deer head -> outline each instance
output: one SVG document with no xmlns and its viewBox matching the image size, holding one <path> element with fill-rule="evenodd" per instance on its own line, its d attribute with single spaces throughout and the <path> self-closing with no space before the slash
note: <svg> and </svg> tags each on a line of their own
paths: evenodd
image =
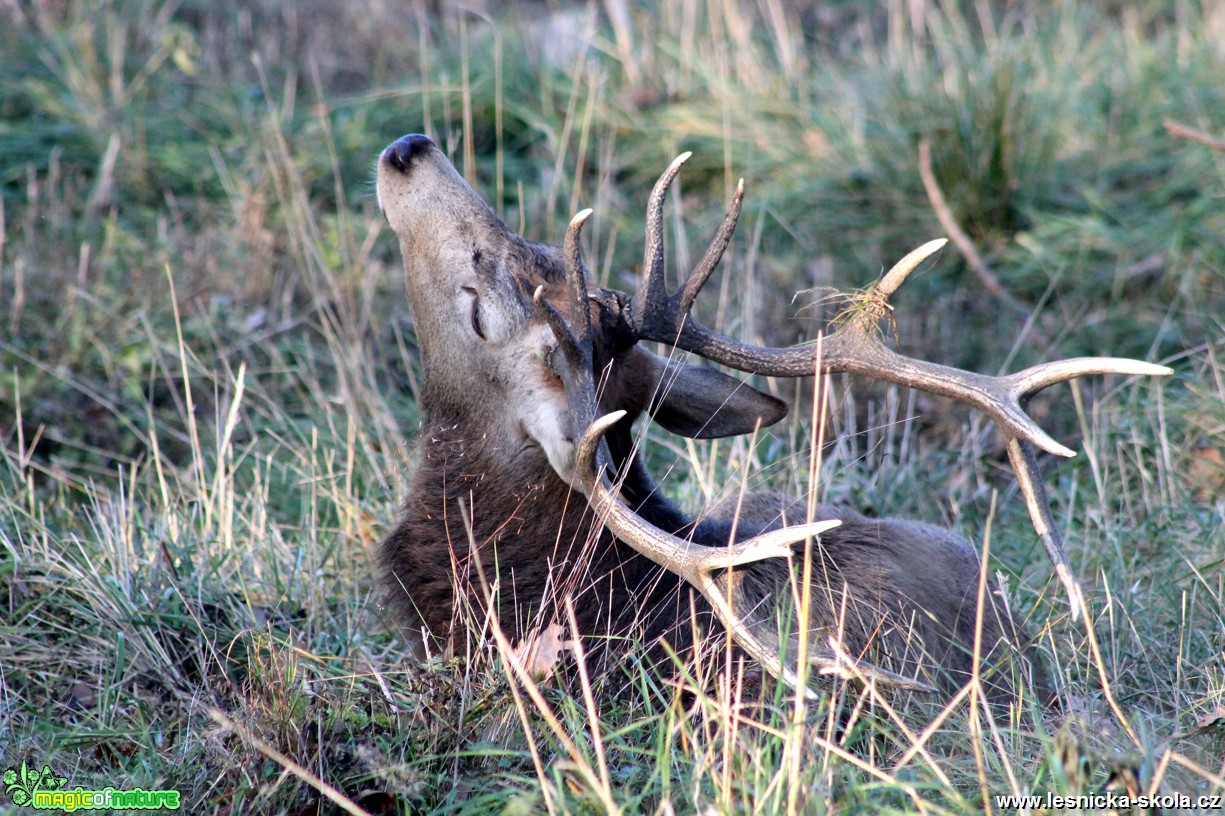
<svg viewBox="0 0 1225 816">
<path fill-rule="evenodd" d="M 709 368 L 671 363 L 637 345 L 618 316 L 625 298 L 604 290 L 576 304 L 565 289 L 564 265 L 558 248 L 528 242 L 510 230 L 468 185 L 428 136 L 410 135 L 394 143 L 383 153 L 378 170 L 378 202 L 400 242 L 409 299 L 424 365 L 424 405 L 428 421 L 452 419 L 501 443 L 510 457 L 535 446 L 544 452 L 551 466 L 561 475 L 571 471 L 575 443 L 587 426 L 577 427 L 557 373 L 558 342 L 532 302 L 538 288 L 569 314 L 573 310 L 593 311 L 604 324 L 592 361 L 607 378 L 605 410 L 649 411 L 657 422 L 672 431 L 700 439 L 746 433 L 758 423 L 769 426 L 786 415 L 786 404 Z"/>
</svg>

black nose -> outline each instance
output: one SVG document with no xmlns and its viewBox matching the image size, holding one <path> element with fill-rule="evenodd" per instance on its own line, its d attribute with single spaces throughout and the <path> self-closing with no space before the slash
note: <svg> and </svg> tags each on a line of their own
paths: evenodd
<svg viewBox="0 0 1225 816">
<path fill-rule="evenodd" d="M 434 143 L 429 137 L 419 134 L 412 134 L 403 137 L 392 144 L 385 150 L 383 156 L 393 167 L 401 172 L 406 172 L 416 157 L 434 147 Z"/>
</svg>

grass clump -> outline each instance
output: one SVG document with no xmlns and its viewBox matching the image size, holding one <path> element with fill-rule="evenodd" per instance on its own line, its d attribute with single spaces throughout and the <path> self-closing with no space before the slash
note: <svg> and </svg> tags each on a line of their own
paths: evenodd
<svg viewBox="0 0 1225 816">
<path fill-rule="evenodd" d="M 0 531 L 0 769 L 48 765 L 73 786 L 180 790 L 191 812 L 310 814 L 331 807 L 372 812 L 1000 812 L 994 795 L 1122 790 L 1209 796 L 1225 793 L 1225 570 L 1225 253 L 1225 154 L 1169 135 L 1166 118 L 1219 135 L 1225 18 L 1211 3 L 1090 8 L 1081 4 L 914 3 L 867 11 L 851 3 L 664 3 L 647 11 L 611 1 L 598 10 L 492 8 L 486 16 L 415 6 L 132 2 L 7 5 L 0 13 Z M 572 211 L 591 205 L 591 266 L 601 280 L 627 289 L 642 249 L 642 203 L 655 176 L 679 150 L 694 150 L 668 217 L 671 262 L 688 267 L 741 174 L 750 185 L 742 231 L 700 308 L 703 320 L 743 339 L 779 345 L 812 338 L 829 314 L 788 293 L 863 288 L 884 264 L 944 229 L 917 169 L 922 141 L 952 216 L 1017 309 L 1006 306 L 952 250 L 894 297 L 897 337 L 907 354 L 987 372 L 1080 353 L 1147 357 L 1177 368 L 1172 383 L 1091 381 L 1032 405 L 1043 426 L 1084 453 L 1046 476 L 1088 603 L 1088 621 L 1071 622 L 989 428 L 930 397 L 836 382 L 817 492 L 867 511 L 939 522 L 989 545 L 1011 603 L 1027 617 L 1061 686 L 1062 708 L 1004 722 L 964 702 L 949 711 L 832 682 L 807 704 L 766 683 L 753 706 L 727 677 L 659 677 L 630 661 L 606 684 L 633 691 L 588 702 L 574 667 L 541 688 L 522 682 L 491 643 L 462 656 L 414 662 L 373 598 L 369 552 L 392 523 L 410 469 L 419 369 L 394 243 L 375 209 L 370 166 L 385 143 L 414 130 L 430 133 L 510 224 L 534 239 L 558 239 Z M 798 404 L 791 421 L 763 439 L 684 444 L 652 433 L 647 455 L 669 491 L 696 509 L 741 483 L 804 491 L 812 428 L 803 385 L 773 384 Z"/>
</svg>

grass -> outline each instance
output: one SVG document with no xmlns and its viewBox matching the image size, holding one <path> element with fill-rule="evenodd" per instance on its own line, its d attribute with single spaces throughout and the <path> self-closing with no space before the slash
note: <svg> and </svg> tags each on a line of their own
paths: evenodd
<svg viewBox="0 0 1225 816">
<path fill-rule="evenodd" d="M 1218 4 L 902 3 L 864 12 L 853 3 L 660 3 L 653 14 L 607 2 L 584 45 L 585 16 L 442 13 L 421 26 L 423 7 L 118 2 L 3 7 L 0 41 L 0 767 L 48 766 L 74 786 L 180 790 L 190 812 L 308 814 L 343 806 L 374 812 L 1001 812 L 992 794 L 1100 791 L 1109 784 L 1194 796 L 1225 793 L 1225 214 L 1225 155 L 1167 133 L 1163 119 L 1222 133 L 1225 17 Z M 1172 382 L 1089 381 L 1034 401 L 1034 415 L 1081 456 L 1049 465 L 1047 483 L 1088 601 L 1088 620 L 1073 622 L 1020 504 L 993 430 L 940 400 L 838 380 L 818 488 L 825 499 L 944 524 L 985 545 L 1061 683 L 1062 708 L 1004 723 L 963 702 L 944 716 L 926 700 L 875 697 L 852 684 L 828 684 L 807 708 L 768 684 L 757 707 L 736 707 L 732 687 L 712 680 L 674 684 L 627 663 L 628 696 L 587 698 L 575 670 L 540 688 L 520 680 L 495 648 L 416 664 L 372 595 L 371 549 L 392 524 L 412 466 L 418 362 L 394 244 L 373 203 L 372 161 L 384 144 L 410 131 L 431 132 L 506 219 L 533 238 L 558 240 L 571 212 L 590 205 L 588 261 L 599 278 L 626 289 L 642 244 L 642 206 L 653 178 L 678 151 L 693 150 L 668 220 L 674 265 L 695 259 L 739 176 L 750 184 L 743 226 L 702 314 L 729 333 L 780 345 L 811 338 L 824 323 L 828 289 L 854 290 L 941 227 L 917 168 L 922 139 L 954 218 L 1020 311 L 1004 306 L 952 250 L 894 297 L 898 339 L 909 354 L 987 372 L 1083 353 L 1139 356 L 1176 367 Z M 773 385 L 800 407 L 765 440 L 688 444 L 652 434 L 650 460 L 670 492 L 696 510 L 739 484 L 807 490 L 806 386 Z"/>
</svg>

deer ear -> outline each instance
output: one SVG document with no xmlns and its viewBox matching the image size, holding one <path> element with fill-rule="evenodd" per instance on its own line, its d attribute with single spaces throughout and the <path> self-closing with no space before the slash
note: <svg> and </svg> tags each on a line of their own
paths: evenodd
<svg viewBox="0 0 1225 816">
<path fill-rule="evenodd" d="M 789 410 L 786 402 L 757 390 L 733 377 L 709 368 L 670 361 L 648 352 L 634 355 L 634 362 L 640 361 L 649 372 L 642 378 L 653 385 L 648 411 L 654 421 L 673 433 L 695 439 L 717 438 L 752 433 L 756 427 L 767 427 L 781 420 Z"/>
</svg>

